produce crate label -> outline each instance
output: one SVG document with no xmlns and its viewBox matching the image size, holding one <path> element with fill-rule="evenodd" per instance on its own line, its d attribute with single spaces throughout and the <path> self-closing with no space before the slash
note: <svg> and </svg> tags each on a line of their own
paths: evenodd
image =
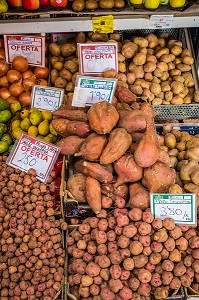
<svg viewBox="0 0 199 300">
<path fill-rule="evenodd" d="M 196 198 L 195 194 L 150 194 L 150 200 L 151 210 L 156 219 L 157 218 L 163 219 L 167 217 L 175 219 L 175 223 L 182 224 L 191 225 L 195 225 L 197 221 L 196 204 Z"/>
<path fill-rule="evenodd" d="M 173 15 L 152 15 L 150 18 L 151 26 L 148 28 L 168 28 L 172 27 L 172 24 L 174 20 Z"/>
<path fill-rule="evenodd" d="M 105 16 L 102 16 L 92 17 L 92 22 L 93 32 L 96 33 L 113 33 L 114 29 L 114 20 L 113 15 L 109 15 Z"/>
<path fill-rule="evenodd" d="M 90 106 L 95 103 L 103 101 L 107 101 L 107 102 L 111 103 L 114 93 L 117 81 L 116 79 L 96 78 L 89 77 L 83 76 L 77 76 L 75 89 L 74 91 L 72 103 L 73 106 L 81 107 Z"/>
<path fill-rule="evenodd" d="M 15 56 L 22 56 L 26 58 L 29 64 L 29 65 L 38 66 L 45 66 L 45 37 L 36 36 L 16 35 L 4 35 L 4 39 L 5 49 L 6 59 L 7 63 L 11 64 Z"/>
<path fill-rule="evenodd" d="M 105 71 L 109 69 L 113 69 L 117 71 L 118 71 L 118 50 L 117 43 L 105 43 L 107 44 L 99 43 L 80 44 L 82 43 L 78 44 L 78 54 L 80 66 L 80 73 L 83 75 L 100 75 Z"/>
<path fill-rule="evenodd" d="M 35 85 L 32 90 L 31 99 L 31 107 L 33 108 L 37 108 L 40 110 L 47 110 L 52 112 L 53 111 L 57 110 L 60 106 L 62 102 L 64 93 L 64 90 L 62 89 L 50 87 L 46 87 Z"/>
<path fill-rule="evenodd" d="M 7 159 L 6 163 L 14 168 L 16 168 L 26 172 L 31 168 L 35 169 L 37 174 L 37 178 L 42 182 L 46 183 L 48 176 L 49 176 L 56 161 L 60 152 L 60 148 L 53 145 L 44 141 L 28 135 L 24 133 L 22 133 L 19 139 L 15 143 L 13 149 Z"/>
</svg>

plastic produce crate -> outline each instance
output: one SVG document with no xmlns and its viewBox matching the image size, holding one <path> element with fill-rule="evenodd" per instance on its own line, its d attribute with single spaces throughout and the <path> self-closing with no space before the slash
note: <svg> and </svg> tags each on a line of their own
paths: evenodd
<svg viewBox="0 0 199 300">
<path fill-rule="evenodd" d="M 194 300 L 199 299 L 199 293 L 194 290 L 191 288 L 185 288 L 185 299 L 190 300 Z"/>
</svg>

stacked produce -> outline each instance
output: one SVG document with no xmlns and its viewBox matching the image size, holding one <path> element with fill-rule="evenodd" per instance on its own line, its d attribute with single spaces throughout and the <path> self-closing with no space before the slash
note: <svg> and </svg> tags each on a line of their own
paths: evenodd
<svg viewBox="0 0 199 300">
<path fill-rule="evenodd" d="M 54 198 L 50 191 L 50 187 L 52 187 L 55 177 L 54 171 L 49 177 L 46 185 L 37 180 L 35 170 L 31 169 L 26 173 L 17 169 L 14 169 L 6 164 L 7 156 L 0 156 L 0 167 L 1 171 L 0 178 L 0 255 L 0 274 L 1 278 L 0 287 L 0 296 L 1 300 L 15 299 L 16 300 L 29 299 L 33 300 L 36 299 L 51 300 L 61 288 L 61 282 L 64 272 L 64 262 L 65 252 L 62 245 L 61 229 L 66 230 L 67 226 L 63 219 L 56 220 L 54 216 L 53 202 Z"/>
<path fill-rule="evenodd" d="M 169 189 L 169 193 L 181 193 L 185 192 L 189 193 L 193 193 L 199 196 L 199 170 L 198 159 L 199 143 L 199 139 L 198 135 L 191 135 L 187 132 L 178 130 L 172 128 L 171 124 L 165 124 L 163 127 L 163 134 L 159 138 L 160 148 L 170 157 L 170 161 L 169 166 L 175 168 L 177 172 L 176 184 Z"/>
<path fill-rule="evenodd" d="M 119 300 L 125 299 L 138 300 L 164 299 L 182 286 L 189 287 L 193 281 L 198 282 L 199 262 L 199 234 L 197 230 L 186 226 L 181 226 L 175 225 L 174 220 L 170 218 L 162 220 L 154 218 L 150 211 L 142 211 L 137 208 L 133 208 L 129 211 L 125 208 L 116 208 L 113 213 L 108 214 L 104 209 L 95 217 L 85 219 L 67 238 L 68 250 L 70 259 L 68 268 L 70 291 L 77 299 L 98 300 L 114 299 Z"/>
<path fill-rule="evenodd" d="M 6 100 L 0 98 L 0 154 L 1 154 L 7 151 L 10 151 L 12 147 L 12 138 L 10 134 L 8 132 L 8 127 L 7 125 L 12 116 L 9 105 L 6 101 Z"/>
<path fill-rule="evenodd" d="M 56 118 L 52 121 L 52 125 L 58 134 L 64 138 L 56 143 L 61 149 L 61 154 L 77 157 L 73 163 L 74 175 L 70 176 L 67 182 L 67 189 L 78 202 L 87 202 L 95 213 L 99 213 L 102 208 L 110 208 L 112 204 L 121 205 L 128 200 L 131 207 L 137 207 L 144 209 L 149 208 L 149 192 L 155 193 L 158 192 L 165 193 L 175 182 L 176 174 L 174 170 L 165 164 L 165 152 L 159 147 L 156 133 L 153 122 L 153 110 L 150 104 L 146 103 L 140 104 L 136 102 L 136 98 L 128 89 L 118 86 L 116 90 L 117 98 L 114 98 L 114 105 L 105 101 L 94 104 L 89 108 L 77 109 L 71 106 L 71 102 L 66 103 L 53 113 Z"/>
<path fill-rule="evenodd" d="M 83 11 L 84 9 L 89 10 L 95 10 L 99 8 L 104 9 L 121 9 L 125 7 L 125 0 L 108 0 L 110 1 L 104 0 L 73 0 L 72 3 L 72 9 L 77 12 Z"/>
</svg>

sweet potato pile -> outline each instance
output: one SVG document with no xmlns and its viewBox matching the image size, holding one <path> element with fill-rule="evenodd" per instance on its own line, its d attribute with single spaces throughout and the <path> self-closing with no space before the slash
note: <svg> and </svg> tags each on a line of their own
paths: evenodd
<svg viewBox="0 0 199 300">
<path fill-rule="evenodd" d="M 126 88 L 118 86 L 116 90 L 116 96 L 113 100 L 113 105 L 105 101 L 93 104 L 90 108 L 78 109 L 72 106 L 70 101 L 54 112 L 55 118 L 52 122 L 53 127 L 63 138 L 57 144 L 61 149 L 61 153 L 65 155 L 71 155 L 74 157 L 73 164 L 73 175 L 68 178 L 67 183 L 67 188 L 73 198 L 80 202 L 87 202 L 95 213 L 99 213 L 102 208 L 110 208 L 113 204 L 119 207 L 129 200 L 130 207 L 137 207 L 143 209 L 149 208 L 149 192 L 155 193 L 160 192 L 162 193 L 167 192 L 171 185 L 175 183 L 176 172 L 168 166 L 162 155 L 163 151 L 159 145 L 157 136 L 153 121 L 153 110 L 150 104 L 145 102 L 143 103 L 136 102 L 135 96 Z"/>
<path fill-rule="evenodd" d="M 163 124 L 163 132 L 159 139 L 160 147 L 164 153 L 165 156 L 169 157 L 168 165 L 176 169 L 176 183 L 170 187 L 169 192 L 172 193 L 195 193 L 198 199 L 199 193 L 199 160 L 198 156 L 199 152 L 199 140 L 198 135 L 191 135 L 187 132 L 178 130 L 172 128 L 171 124 Z M 197 206 L 199 206 L 199 202 L 197 198 Z"/>
<path fill-rule="evenodd" d="M 51 300 L 61 288 L 61 281 L 63 277 L 64 271 L 65 252 L 62 245 L 61 229 L 66 230 L 67 226 L 63 219 L 56 220 L 54 216 L 53 201 L 54 197 L 50 192 L 50 185 L 53 185 L 54 176 L 53 171 L 46 185 L 37 180 L 35 170 L 31 169 L 26 173 L 8 166 L 5 162 L 7 157 L 0 155 L 0 167 L 1 171 L 0 178 L 0 279 L 0 300 L 28 300 L 34 300 L 38 299 Z"/>
<path fill-rule="evenodd" d="M 129 211 L 125 208 L 116 208 L 113 212 L 108 214 L 104 209 L 95 217 L 88 218 L 67 236 L 67 240 L 69 259 L 68 274 L 69 272 L 68 280 L 70 287 L 70 292 L 79 300 L 125 300 L 129 299 L 134 300 L 148 300 L 153 299 L 152 294 L 157 299 L 163 299 L 182 286 L 186 287 L 190 287 L 193 281 L 198 287 L 199 277 L 199 234 L 196 229 L 185 226 L 179 226 L 175 224 L 173 219 L 167 218 L 163 220 L 155 219 L 149 210 L 143 212 L 138 208 L 133 208 Z"/>
</svg>

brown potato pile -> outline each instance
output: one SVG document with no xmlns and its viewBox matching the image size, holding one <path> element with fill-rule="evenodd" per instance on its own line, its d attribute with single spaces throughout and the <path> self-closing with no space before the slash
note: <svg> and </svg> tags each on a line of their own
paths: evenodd
<svg viewBox="0 0 199 300">
<path fill-rule="evenodd" d="M 34 300 L 39 299 L 48 300 L 52 300 L 55 295 L 61 288 L 61 281 L 63 277 L 64 271 L 65 252 L 62 245 L 61 229 L 67 229 L 67 225 L 63 219 L 56 220 L 54 216 L 53 202 L 54 198 L 49 189 L 54 179 L 55 174 L 53 172 L 49 177 L 46 185 L 37 180 L 35 170 L 30 169 L 28 173 L 12 168 L 5 163 L 7 156 L 0 156 L 0 167 L 1 171 L 0 178 L 0 279 L 0 300 L 6 300 L 10 299 L 17 300 L 27 299 Z"/>
</svg>

